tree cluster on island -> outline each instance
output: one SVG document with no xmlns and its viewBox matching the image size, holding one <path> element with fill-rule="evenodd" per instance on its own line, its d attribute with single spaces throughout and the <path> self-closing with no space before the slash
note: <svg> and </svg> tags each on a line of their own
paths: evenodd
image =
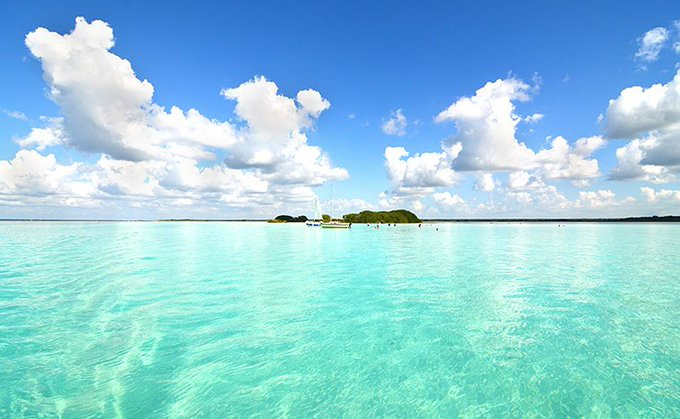
<svg viewBox="0 0 680 419">
<path fill-rule="evenodd" d="M 303 223 L 307 221 L 308 219 L 306 216 L 302 215 L 295 217 L 288 215 L 278 215 L 273 219 L 268 221 L 268 222 L 273 223 L 289 223 L 287 222 L 295 223 L 300 222 L 298 223 Z"/>
<path fill-rule="evenodd" d="M 413 213 L 407 210 L 399 209 L 400 210 L 384 211 L 363 211 L 359 213 L 354 213 L 343 215 L 343 221 L 350 223 L 364 223 L 368 224 L 385 223 L 421 223 L 422 221 Z"/>
<path fill-rule="evenodd" d="M 367 224 L 388 223 L 421 223 L 422 221 L 413 213 L 407 210 L 401 209 L 400 210 L 384 211 L 362 211 L 358 213 L 345 214 L 341 219 L 335 219 L 327 214 L 323 214 L 322 219 L 324 222 L 339 221 L 350 223 L 363 223 Z M 300 223 L 308 221 L 307 217 L 303 215 L 296 217 L 288 215 L 280 215 L 267 222 L 274 223 Z"/>
</svg>

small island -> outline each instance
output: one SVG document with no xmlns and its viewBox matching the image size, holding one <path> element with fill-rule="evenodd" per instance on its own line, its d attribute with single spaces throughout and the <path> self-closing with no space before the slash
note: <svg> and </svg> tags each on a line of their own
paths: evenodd
<svg viewBox="0 0 680 419">
<path fill-rule="evenodd" d="M 333 221 L 358 224 L 360 223 L 369 224 L 376 224 L 380 223 L 391 224 L 422 223 L 421 219 L 413 213 L 407 210 L 399 209 L 400 210 L 382 211 L 371 211 L 367 210 L 356 213 L 345 214 L 341 219 L 331 217 L 331 216 L 323 213 L 322 220 L 327 223 Z M 274 219 L 268 220 L 268 223 L 303 223 L 309 220 L 306 216 L 302 215 L 295 217 L 288 215 L 277 215 Z"/>
<path fill-rule="evenodd" d="M 413 213 L 407 210 L 399 209 L 400 210 L 384 211 L 362 211 L 359 213 L 354 213 L 343 215 L 343 221 L 350 223 L 365 223 L 369 224 L 382 223 L 421 223 L 422 221 Z"/>
<path fill-rule="evenodd" d="M 307 221 L 308 219 L 306 216 L 302 215 L 295 217 L 288 215 L 279 215 L 274 218 L 275 219 L 269 220 L 268 219 L 268 223 L 303 223 Z"/>
</svg>

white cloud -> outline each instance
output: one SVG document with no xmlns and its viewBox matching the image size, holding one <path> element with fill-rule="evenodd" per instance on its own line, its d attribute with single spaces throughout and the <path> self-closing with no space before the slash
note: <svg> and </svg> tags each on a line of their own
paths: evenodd
<svg viewBox="0 0 680 419">
<path fill-rule="evenodd" d="M 67 141 L 63 131 L 61 118 L 53 118 L 49 120 L 49 125 L 44 128 L 32 128 L 30 132 L 26 137 L 16 140 L 17 144 L 23 148 L 35 148 L 41 151 L 48 147 L 51 147 L 64 144 Z"/>
<path fill-rule="evenodd" d="M 76 178 L 78 187 L 90 193 L 78 197 L 99 204 L 125 199 L 129 206 L 171 207 L 175 205 L 203 204 L 205 208 L 277 206 L 287 202 L 300 202 L 314 196 L 310 187 L 349 177 L 346 169 L 335 167 L 321 147 L 308 145 L 307 132 L 321 113 L 330 108 L 330 102 L 313 89 L 300 90 L 293 99 L 279 94 L 277 85 L 263 77 L 257 77 L 232 89 L 223 89 L 222 94 L 228 99 L 236 101 L 235 112 L 242 126 L 207 118 L 195 109 L 183 110 L 173 105 L 168 111 L 153 102 L 153 87 L 149 81 L 137 79 L 129 61 L 109 52 L 114 43 L 113 30 L 104 22 L 77 18 L 75 29 L 69 34 L 61 35 L 40 27 L 26 36 L 26 44 L 34 56 L 40 60 L 51 99 L 59 106 L 63 119 L 49 119 L 46 128 L 33 128 L 29 135 L 16 141 L 23 148 L 34 148 L 38 150 L 61 145 L 66 150 L 73 148 L 100 156 L 96 164 L 76 163 L 70 166 L 61 166 L 53 155 L 43 156 L 36 151 L 20 150 L 12 161 L 0 161 L 3 170 L 1 195 L 29 196 L 34 189 L 60 196 L 67 193 L 72 181 L 55 175 L 67 172 Z M 65 201 L 54 198 L 49 205 L 62 205 Z M 51 178 L 59 179 L 59 186 L 49 182 Z M 49 179 L 44 179 L 43 172 L 49 174 Z"/>
<path fill-rule="evenodd" d="M 599 190 L 595 191 L 579 191 L 579 197 L 577 201 L 577 205 L 582 206 L 593 208 L 600 208 L 615 205 L 615 194 L 610 190 Z"/>
<path fill-rule="evenodd" d="M 432 193 L 432 189 L 421 189 L 416 189 L 415 193 L 403 193 L 399 194 L 389 191 L 381 192 L 378 196 L 378 202 L 377 209 L 390 210 L 397 208 L 403 208 L 413 211 L 419 215 L 423 215 L 423 211 L 424 207 L 421 201 L 421 199 L 425 198 Z M 427 212 L 429 212 L 430 208 L 426 208 Z"/>
<path fill-rule="evenodd" d="M 541 163 L 541 171 L 547 179 L 565 179 L 578 180 L 597 178 L 600 174 L 597 160 L 588 158 L 596 151 L 602 148 L 606 143 L 601 137 L 597 136 L 578 139 L 571 148 L 564 137 L 557 136 L 552 142 L 550 149 L 542 150 L 536 155 L 536 161 Z"/>
<path fill-rule="evenodd" d="M 515 172 L 511 172 L 508 176 L 508 188 L 512 190 L 538 189 L 544 187 L 545 185 L 541 178 L 538 175 L 529 173 L 524 171 L 519 171 Z"/>
<path fill-rule="evenodd" d="M 597 190 L 593 191 L 583 191 L 579 192 L 579 196 L 575 203 L 576 207 L 594 208 L 598 209 L 629 205 L 635 203 L 636 199 L 629 196 L 622 200 L 616 200 L 615 193 L 610 190 Z"/>
<path fill-rule="evenodd" d="M 301 105 L 300 111 L 304 119 L 310 116 L 314 118 L 318 118 L 322 112 L 330 108 L 330 102 L 321 96 L 319 92 L 312 89 L 305 89 L 307 90 L 302 90 L 297 93 L 296 98 L 297 102 Z M 307 121 L 307 124 L 303 124 L 304 127 L 311 123 Z"/>
<path fill-rule="evenodd" d="M 400 136 L 404 136 L 406 133 L 407 124 L 408 124 L 406 116 L 403 114 L 401 108 L 396 111 L 392 112 L 391 117 L 382 124 L 381 128 L 383 132 L 387 135 Z"/>
<path fill-rule="evenodd" d="M 680 71 L 678 71 L 673 79 L 666 84 L 655 84 L 647 88 L 636 86 L 626 88 L 622 90 L 617 98 L 610 100 L 606 114 L 606 123 L 605 130 L 610 138 L 631 138 L 651 130 L 671 129 L 676 130 L 680 129 Z"/>
<path fill-rule="evenodd" d="M 454 163 L 454 168 L 461 170 L 511 170 L 522 169 L 532 164 L 533 153 L 526 145 L 515 138 L 516 126 L 522 119 L 514 113 L 515 108 L 513 101 L 528 101 L 530 86 L 518 79 L 512 78 L 488 83 L 476 91 L 474 96 L 460 98 L 435 118 L 436 122 L 452 121 L 456 124 L 457 134 L 446 142 L 448 146 L 460 142 L 463 148 Z"/>
<path fill-rule="evenodd" d="M 495 188 L 495 184 L 492 173 L 480 173 L 477 177 L 474 187 L 477 190 L 487 192 L 492 192 Z"/>
<path fill-rule="evenodd" d="M 610 174 L 610 178 L 614 180 L 640 180 L 658 184 L 671 182 L 675 179 L 675 175 L 667 168 L 663 166 L 642 163 L 648 150 L 659 149 L 659 144 L 655 136 L 643 139 L 637 139 L 633 140 L 626 145 L 617 149 L 615 154 L 617 159 L 617 165 Z"/>
<path fill-rule="evenodd" d="M 680 191 L 672 190 L 655 191 L 649 188 L 642 188 L 642 196 L 648 195 L 647 203 L 640 202 L 630 195 L 619 199 L 613 191 L 608 189 L 581 191 L 575 199 L 569 199 L 553 185 L 539 185 L 535 183 L 530 187 L 521 189 L 497 188 L 497 192 L 484 202 L 470 204 L 457 195 L 452 195 L 448 192 L 439 192 L 431 195 L 437 211 L 433 216 L 441 216 L 464 215 L 471 218 L 488 217 L 540 217 L 544 218 L 559 217 L 620 217 L 640 215 L 647 215 L 652 211 L 672 211 L 680 207 Z"/>
<path fill-rule="evenodd" d="M 424 189 L 445 186 L 450 186 L 457 182 L 459 177 L 451 167 L 451 162 L 456 156 L 461 147 L 456 147 L 437 153 L 423 153 L 408 157 L 409 153 L 402 147 L 385 147 L 385 163 L 387 174 L 395 193 L 400 194 L 426 193 Z"/>
<path fill-rule="evenodd" d="M 80 163 L 74 163 L 70 165 L 62 165 L 57 163 L 55 156 L 51 154 L 44 156 L 33 150 L 19 150 L 13 159 L 8 161 L 0 160 L 0 196 L 4 199 L 12 199 L 19 203 L 38 203 L 48 200 L 54 203 L 68 206 L 79 203 L 84 198 L 88 198 L 95 192 L 92 184 L 86 180 L 86 176 Z"/>
<path fill-rule="evenodd" d="M 28 117 L 22 112 L 18 111 L 14 111 L 3 109 L 1 109 L 2 113 L 13 119 L 24 121 L 28 121 Z"/>
<path fill-rule="evenodd" d="M 539 113 L 534 113 L 534 114 L 527 116 L 524 118 L 524 122 L 529 123 L 537 123 L 543 119 L 544 117 L 544 115 Z"/>
<path fill-rule="evenodd" d="M 648 62 L 656 61 L 661 50 L 666 42 L 669 38 L 669 33 L 667 29 L 663 27 L 657 27 L 648 31 L 638 39 L 639 47 L 635 55 L 639 59 Z"/>
<path fill-rule="evenodd" d="M 331 106 L 318 92 L 311 90 L 300 91 L 297 96 L 297 101 L 278 94 L 278 88 L 276 84 L 260 76 L 253 80 L 245 83 L 236 88 L 223 90 L 222 95 L 237 102 L 235 111 L 240 120 L 246 122 L 246 127 L 238 132 L 239 140 L 229 149 L 230 155 L 226 160 L 228 166 L 236 168 L 259 168 L 266 172 L 265 178 L 276 183 L 302 183 L 318 185 L 330 180 L 340 180 L 348 178 L 348 174 L 345 169 L 333 167 L 327 155 L 319 147 L 307 145 L 307 137 L 303 130 L 311 125 L 313 120 Z"/>
<path fill-rule="evenodd" d="M 560 211 L 571 208 L 574 204 L 561 193 L 557 189 L 554 185 L 539 186 L 536 182 L 533 187 L 517 191 L 509 190 L 506 195 L 521 205 L 525 206 L 530 205 L 536 210 L 551 212 Z"/>
<path fill-rule="evenodd" d="M 568 179 L 582 187 L 586 186 L 587 180 L 600 176 L 598 161 L 591 155 L 606 144 L 600 136 L 579 139 L 572 146 L 562 137 L 556 137 L 549 148 L 536 153 L 516 138 L 516 125 L 524 119 L 515 114 L 514 101 L 527 101 L 531 91 L 536 89 L 518 79 L 511 78 L 487 83 L 471 97 L 462 97 L 436 116 L 436 122 L 454 121 L 457 133 L 443 143 L 441 152 L 417 154 L 404 160 L 410 154 L 402 147 L 389 147 L 385 153 L 388 176 L 396 193 L 424 193 L 421 189 L 450 186 L 460 179 L 460 175 L 453 170 L 478 172 L 475 189 L 489 191 L 495 189 L 492 172 L 513 172 L 512 184 L 519 189 L 528 183 L 528 171 L 535 171 L 537 176 L 547 179 Z M 521 174 L 527 174 L 524 185 L 519 185 Z M 528 120 L 540 120 L 540 114 L 533 114 Z"/>
<path fill-rule="evenodd" d="M 576 179 L 571 181 L 572 185 L 580 189 L 584 189 L 590 187 L 591 185 L 591 180 L 589 179 Z"/>
<path fill-rule="evenodd" d="M 652 203 L 662 201 L 671 201 L 680 202 L 680 190 L 674 190 L 662 189 L 658 191 L 648 187 L 640 187 L 641 194 L 645 197 L 647 201 Z"/>
<path fill-rule="evenodd" d="M 619 209 L 624 208 L 628 205 L 634 203 L 635 199 L 631 197 L 627 197 L 622 200 L 617 200 L 614 192 L 608 190 L 580 191 L 576 200 L 570 200 L 560 193 L 554 185 L 549 185 L 531 190 L 517 191 L 507 191 L 508 198 L 525 207 L 532 207 L 526 212 L 541 216 L 542 213 L 565 216 L 565 211 L 569 211 L 569 216 L 574 216 L 588 214 L 593 215 L 592 210 L 602 211 L 614 208 Z"/>
<path fill-rule="evenodd" d="M 461 143 L 461 150 L 458 156 L 453 162 L 453 168 L 460 170 L 498 171 L 524 171 L 539 168 L 551 179 L 576 179 L 591 178 L 599 176 L 597 160 L 586 158 L 605 144 L 600 137 L 579 140 L 572 148 L 563 137 L 557 137 L 552 143 L 552 148 L 536 153 L 516 138 L 516 126 L 523 119 L 516 115 L 514 101 L 529 101 L 530 86 L 518 79 L 512 78 L 488 83 L 477 91 L 473 97 L 464 97 L 459 99 L 436 117 L 437 122 L 452 121 L 456 123 L 457 134 L 447 141 L 448 145 Z M 540 120 L 542 114 L 534 114 L 524 120 L 535 121 Z"/>
<path fill-rule="evenodd" d="M 616 217 L 648 214 L 651 207 L 647 205 L 640 205 L 634 197 L 627 196 L 619 200 L 613 191 L 607 189 L 587 191 L 580 191 L 576 199 L 571 200 L 559 191 L 555 185 L 544 185 L 526 189 L 501 189 L 488 200 L 469 207 L 469 211 L 465 214 L 472 218 L 487 217 L 507 217 L 511 218 L 524 217 L 539 217 L 543 218 L 566 217 Z"/>
<path fill-rule="evenodd" d="M 208 119 L 193 109 L 185 112 L 174 106 L 169 113 L 152 102 L 154 88 L 148 81 L 137 78 L 129 61 L 119 57 L 109 51 L 114 45 L 113 31 L 106 23 L 98 20 L 88 23 L 84 18 L 77 18 L 75 29 L 69 34 L 61 35 L 40 27 L 26 36 L 26 44 L 33 55 L 41 61 L 45 80 L 49 86 L 49 97 L 58 105 L 63 116 L 63 128 L 69 145 L 91 153 L 105 153 L 117 159 L 136 161 L 155 159 L 170 159 L 174 156 L 167 148 L 176 144 L 193 147 L 200 150 L 205 147 L 225 148 L 238 141 L 230 124 Z"/>
<path fill-rule="evenodd" d="M 433 193 L 432 197 L 436 204 L 446 209 L 466 209 L 464 200 L 460 196 L 456 194 L 452 195 L 448 192 L 441 192 L 439 193 Z"/>
<path fill-rule="evenodd" d="M 324 212 L 336 217 L 350 213 L 356 213 L 365 210 L 375 210 L 378 208 L 373 204 L 362 199 L 356 198 L 354 199 L 335 199 L 322 202 L 322 208 Z"/>
<path fill-rule="evenodd" d="M 616 154 L 618 162 L 617 166 L 612 172 L 611 178 L 619 180 L 635 179 L 659 183 L 672 181 L 676 172 L 680 171 L 680 70 L 667 84 L 655 84 L 648 88 L 637 86 L 624 89 L 616 99 L 610 100 L 607 112 L 606 129 L 609 136 L 615 138 L 627 138 L 632 140 L 626 145 L 617 149 Z"/>
</svg>

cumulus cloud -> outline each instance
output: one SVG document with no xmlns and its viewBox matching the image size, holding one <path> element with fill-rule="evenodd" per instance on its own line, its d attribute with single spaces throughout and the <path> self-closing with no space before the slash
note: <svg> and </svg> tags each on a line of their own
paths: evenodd
<svg viewBox="0 0 680 419">
<path fill-rule="evenodd" d="M 479 175 L 478 174 L 474 187 L 477 191 L 492 192 L 495 188 L 495 184 L 492 173 L 483 173 Z"/>
<path fill-rule="evenodd" d="M 578 140 L 572 148 L 563 137 L 556 137 L 552 142 L 552 148 L 536 153 L 516 138 L 516 126 L 523 119 L 515 113 L 514 101 L 528 101 L 532 87 L 516 78 L 511 78 L 488 83 L 476 91 L 474 96 L 460 98 L 436 117 L 436 122 L 454 121 L 458 133 L 447 141 L 449 145 L 461 143 L 461 150 L 458 156 L 453 162 L 453 167 L 460 170 L 501 171 L 514 171 L 541 168 L 550 179 L 575 179 L 592 178 L 599 175 L 597 160 L 587 158 L 605 144 L 600 137 L 595 137 Z M 528 120 L 540 120 L 542 114 L 533 114 Z"/>
<path fill-rule="evenodd" d="M 136 161 L 148 159 L 163 154 L 154 127 L 154 113 L 160 110 L 152 106 L 153 86 L 147 81 L 137 79 L 129 62 L 109 52 L 114 44 L 113 31 L 105 22 L 97 21 L 90 23 L 79 17 L 74 30 L 69 34 L 63 36 L 41 27 L 26 35 L 26 45 L 34 56 L 41 61 L 44 77 L 49 86 L 49 97 L 59 106 L 64 119 L 64 130 L 68 136 L 70 145 L 92 153 L 106 153 L 116 158 Z"/>
<path fill-rule="evenodd" d="M 525 171 L 518 171 L 509 173 L 508 178 L 508 182 L 507 187 L 511 190 L 538 189 L 545 186 L 543 180 L 536 174 L 531 174 Z"/>
<path fill-rule="evenodd" d="M 32 128 L 30 132 L 27 136 L 16 140 L 17 144 L 23 148 L 34 148 L 41 151 L 48 147 L 51 147 L 64 144 L 67 141 L 62 127 L 62 118 L 50 118 L 48 127 L 40 128 Z"/>
<path fill-rule="evenodd" d="M 430 187 L 429 189 L 419 189 L 407 192 L 408 193 L 394 193 L 394 191 L 389 191 L 381 192 L 378 196 L 378 202 L 377 209 L 391 210 L 397 208 L 402 208 L 412 210 L 422 216 L 424 210 L 429 213 L 430 208 L 425 208 L 421 200 L 433 192 Z"/>
<path fill-rule="evenodd" d="M 537 210 L 552 212 L 557 212 L 572 208 L 574 204 L 566 197 L 553 185 L 546 185 L 533 181 L 526 186 L 518 190 L 508 190 L 506 194 L 508 198 L 523 206 L 530 206 Z"/>
<path fill-rule="evenodd" d="M 388 178 L 395 193 L 409 194 L 426 193 L 428 188 L 450 186 L 457 182 L 459 177 L 450 166 L 460 150 L 460 146 L 455 146 L 438 153 L 422 153 L 409 157 L 409 152 L 402 147 L 386 147 L 385 152 L 385 164 Z"/>
<path fill-rule="evenodd" d="M 396 111 L 392 112 L 391 117 L 382 124 L 381 128 L 383 132 L 387 135 L 399 136 L 403 136 L 406 134 L 407 122 L 407 117 L 403 114 L 401 108 Z"/>
<path fill-rule="evenodd" d="M 529 101 L 530 86 L 516 78 L 511 78 L 487 83 L 471 97 L 462 97 L 436 116 L 435 121 L 440 122 L 452 121 L 456 124 L 457 134 L 447 141 L 448 146 L 459 142 L 462 147 L 453 167 L 460 170 L 510 170 L 521 169 L 532 164 L 533 153 L 526 145 L 515 138 L 516 125 L 522 120 L 515 113 L 514 101 Z"/>
<path fill-rule="evenodd" d="M 333 167 L 328 157 L 321 148 L 308 145 L 305 129 L 311 126 L 313 120 L 330 107 L 330 103 L 317 92 L 312 90 L 299 91 L 295 100 L 278 94 L 278 88 L 276 84 L 260 76 L 233 89 L 225 89 L 221 92 L 226 98 L 237 101 L 235 109 L 237 117 L 247 125 L 238 132 L 238 140 L 229 150 L 231 154 L 225 161 L 230 167 L 241 168 L 261 168 L 267 179 L 276 183 L 305 183 L 313 185 L 319 185 L 329 180 L 340 180 L 348 178 L 348 174 L 345 169 Z"/>
<path fill-rule="evenodd" d="M 531 170 L 544 179 L 568 179 L 582 187 L 586 186 L 588 180 L 600 176 L 598 161 L 591 156 L 605 145 L 604 139 L 598 136 L 579 139 L 572 146 L 562 137 L 553 138 L 550 148 L 535 152 L 516 138 L 517 124 L 523 121 L 538 121 L 543 115 L 536 114 L 523 118 L 516 113 L 514 101 L 529 101 L 531 93 L 537 89 L 516 78 L 509 78 L 487 83 L 475 92 L 474 96 L 460 98 L 436 116 L 435 121 L 440 123 L 449 121 L 455 123 L 456 133 L 441 144 L 442 152 L 424 153 L 403 159 L 410 154 L 402 147 L 388 147 L 385 154 L 388 176 L 397 192 L 407 186 L 409 192 L 414 189 L 450 186 L 461 178 L 460 172 L 478 172 L 475 186 L 477 190 L 490 191 L 494 189 L 493 172 L 525 173 Z"/>
<path fill-rule="evenodd" d="M 669 38 L 669 33 L 667 29 L 663 27 L 655 27 L 644 34 L 638 39 L 639 47 L 635 55 L 639 59 L 646 62 L 652 62 L 657 60 L 661 50 Z"/>
<path fill-rule="evenodd" d="M 674 190 L 662 189 L 657 191 L 651 188 L 647 187 L 640 187 L 641 194 L 646 198 L 646 200 L 651 203 L 662 201 L 671 201 L 680 202 L 680 190 Z"/>
<path fill-rule="evenodd" d="M 566 139 L 562 137 L 557 137 L 552 141 L 551 148 L 543 150 L 536 154 L 536 161 L 541 164 L 541 171 L 547 179 L 559 179 L 582 180 L 595 178 L 600 175 L 597 159 L 589 158 L 592 154 L 603 147 L 606 143 L 601 136 L 597 136 L 584 138 L 578 139 L 573 146 L 569 145 Z"/>
<path fill-rule="evenodd" d="M 449 210 L 454 209 L 460 209 L 465 206 L 465 202 L 458 194 L 451 195 L 450 192 L 441 192 L 437 193 L 433 193 L 432 197 L 436 204 Z"/>
<path fill-rule="evenodd" d="M 534 114 L 527 116 L 524 118 L 524 122 L 529 123 L 537 123 L 543 119 L 544 117 L 544 115 L 540 113 L 534 113 Z"/>
<path fill-rule="evenodd" d="M 53 154 L 44 156 L 33 150 L 19 150 L 11 161 L 0 161 L 0 190 L 4 194 L 14 195 L 27 194 L 35 196 L 54 194 L 69 194 L 74 191 L 73 183 L 79 176 L 79 164 L 65 165 L 58 164 Z"/>
<path fill-rule="evenodd" d="M 674 180 L 674 173 L 680 172 L 680 70 L 667 84 L 655 84 L 647 88 L 635 86 L 624 89 L 616 99 L 610 100 L 606 115 L 606 133 L 613 138 L 626 138 L 632 141 L 616 150 L 618 164 L 612 172 L 611 177 L 618 180 L 633 179 L 662 183 Z"/>
<path fill-rule="evenodd" d="M 0 162 L 3 171 L 0 183 L 2 193 L 27 196 L 37 190 L 61 196 L 68 193 L 67 187 L 78 185 L 81 198 L 101 203 L 111 199 L 126 198 L 130 202 L 150 202 L 161 200 L 169 205 L 209 203 L 226 206 L 258 206 L 289 202 L 300 202 L 314 196 L 311 187 L 333 180 L 347 179 L 347 170 L 333 166 L 328 155 L 319 147 L 308 144 L 307 133 L 320 115 L 330 107 L 330 102 L 314 89 L 301 90 L 292 98 L 280 95 L 276 83 L 259 76 L 234 88 L 221 90 L 225 99 L 236 101 L 235 112 L 238 122 L 233 124 L 206 117 L 196 109 L 183 110 L 173 105 L 169 110 L 153 102 L 154 89 L 151 82 L 137 78 L 130 62 L 110 52 L 114 42 L 113 31 L 107 23 L 96 20 L 89 23 L 83 18 L 77 18 L 74 30 L 65 36 L 40 27 L 26 36 L 26 46 L 41 63 L 50 98 L 58 105 L 62 118 L 47 119 L 47 127 L 35 127 L 27 136 L 16 141 L 24 150 L 19 151 L 13 160 Z M 37 152 L 56 146 L 72 148 L 99 156 L 97 163 L 75 163 L 70 166 L 61 166 L 52 154 L 45 156 Z M 57 184 L 49 183 L 49 179 L 60 179 Z M 48 180 L 43 178 L 43 173 L 50 173 Z"/>
<path fill-rule="evenodd" d="M 629 196 L 622 200 L 616 200 L 615 193 L 610 190 L 597 190 L 593 191 L 580 191 L 579 196 L 575 203 L 575 207 L 598 208 L 605 208 L 635 203 L 636 199 Z"/>
<path fill-rule="evenodd" d="M 663 84 L 655 84 L 647 88 L 636 86 L 626 88 L 622 90 L 617 98 L 610 100 L 606 114 L 606 121 L 605 130 L 610 138 L 631 138 L 651 130 L 670 129 L 677 129 L 680 124 L 680 70 L 669 83 Z"/>
<path fill-rule="evenodd" d="M 610 190 L 599 190 L 595 191 L 583 191 L 579 192 L 579 197 L 577 202 L 579 206 L 584 206 L 592 208 L 599 208 L 614 205 L 615 203 L 614 199 L 616 195 Z"/>
<path fill-rule="evenodd" d="M 647 152 L 659 148 L 659 142 L 653 137 L 643 139 L 635 139 L 631 141 L 626 145 L 617 149 L 615 153 L 617 160 L 617 165 L 610 174 L 610 178 L 614 180 L 640 180 L 658 184 L 671 182 L 675 179 L 675 175 L 667 168 L 663 166 L 642 163 Z"/>
<path fill-rule="evenodd" d="M 322 204 L 323 211 L 334 216 L 350 213 L 354 213 L 365 210 L 375 210 L 377 209 L 376 205 L 355 197 L 354 199 L 336 199 L 325 201 Z"/>
</svg>

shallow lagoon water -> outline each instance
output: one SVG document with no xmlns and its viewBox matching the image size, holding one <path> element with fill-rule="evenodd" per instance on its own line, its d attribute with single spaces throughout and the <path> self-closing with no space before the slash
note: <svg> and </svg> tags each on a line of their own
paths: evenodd
<svg viewBox="0 0 680 419">
<path fill-rule="evenodd" d="M 357 224 L 350 230 L 324 230 L 297 225 L 271 225 L 263 223 L 45 222 L 2 222 L 0 234 L 0 416 L 124 416 L 128 417 L 205 416 L 497 416 L 637 416 L 676 417 L 680 415 L 680 234 L 679 224 L 448 224 L 371 228 Z"/>
</svg>

